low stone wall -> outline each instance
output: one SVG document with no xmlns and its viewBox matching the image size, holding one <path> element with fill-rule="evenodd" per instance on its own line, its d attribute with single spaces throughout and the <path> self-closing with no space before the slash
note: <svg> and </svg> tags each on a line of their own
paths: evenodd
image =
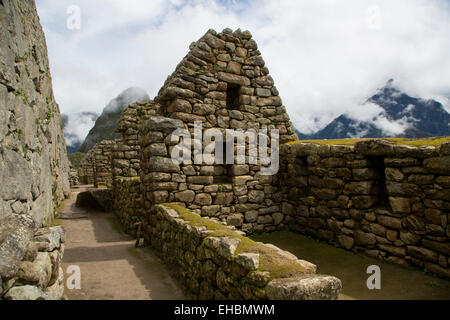
<svg viewBox="0 0 450 320">
<path fill-rule="evenodd" d="M 62 267 L 62 261 L 64 252 L 65 230 L 61 227 L 40 228 L 28 243 L 22 262 L 16 266 L 12 276 L 6 279 L 0 278 L 0 299 L 15 300 L 60 300 L 64 298 L 64 273 Z"/>
<path fill-rule="evenodd" d="M 137 224 L 143 221 L 143 213 L 142 198 L 140 190 L 140 186 L 141 182 L 139 177 L 128 178 L 124 177 L 120 177 L 115 179 L 115 186 L 113 191 L 114 211 L 118 218 L 125 232 L 136 238 L 137 232 Z"/>
<path fill-rule="evenodd" d="M 230 227 L 216 223 L 209 219 L 201 217 L 182 207 L 172 204 L 153 206 L 148 219 L 146 240 L 173 269 L 174 273 L 184 284 L 188 292 L 196 299 L 281 299 L 285 300 L 328 299 L 336 299 L 341 289 L 341 281 L 334 277 L 315 274 L 316 266 L 306 261 L 300 260 L 291 254 L 273 246 L 255 242 L 243 236 L 241 232 L 233 231 Z"/>
<path fill-rule="evenodd" d="M 79 169 L 79 180 L 82 184 L 93 185 L 94 185 L 95 181 L 95 158 L 94 151 L 93 149 L 86 153 L 86 154 L 81 162 L 81 165 Z"/>
<path fill-rule="evenodd" d="M 104 140 L 97 144 L 94 148 L 94 169 L 96 177 L 94 182 L 95 187 L 102 186 L 112 187 L 112 157 L 113 149 L 115 145 L 115 141 L 108 140 Z"/>
<path fill-rule="evenodd" d="M 294 230 L 322 239 L 334 242 L 349 250 L 358 249 L 369 255 L 403 265 L 414 265 L 446 277 L 450 277 L 450 229 L 448 223 L 450 216 L 450 144 L 445 144 L 440 147 L 416 147 L 400 146 L 384 141 L 362 141 L 353 146 L 337 146 L 306 144 L 301 143 L 281 146 L 281 168 L 279 176 L 279 190 L 283 193 L 282 210 L 284 221 Z"/>
</svg>

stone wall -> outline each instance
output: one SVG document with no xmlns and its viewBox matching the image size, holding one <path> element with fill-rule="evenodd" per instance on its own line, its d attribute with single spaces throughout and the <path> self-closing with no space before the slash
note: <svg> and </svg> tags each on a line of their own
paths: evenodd
<svg viewBox="0 0 450 320">
<path fill-rule="evenodd" d="M 144 213 L 141 192 L 140 193 L 141 182 L 139 177 L 130 178 L 122 177 L 116 179 L 113 191 L 114 212 L 117 216 L 123 228 L 126 233 L 136 237 L 137 233 L 137 224 L 143 221 Z"/>
<path fill-rule="evenodd" d="M 96 179 L 94 179 L 94 186 L 96 187 L 100 186 L 112 187 L 112 158 L 113 150 L 115 146 L 115 141 L 104 140 L 99 143 L 97 143 L 93 149 L 94 151 L 94 170 Z"/>
<path fill-rule="evenodd" d="M 171 156 L 174 146 L 170 141 L 172 132 L 178 129 L 183 129 L 187 126 L 180 120 L 153 116 L 141 126 L 140 136 L 141 152 L 142 193 L 148 203 L 180 202 L 199 215 L 216 219 L 241 228 L 248 233 L 279 230 L 283 227 L 281 209 L 280 205 L 276 202 L 275 193 L 276 189 L 271 185 L 277 181 L 277 177 L 259 175 L 260 165 L 229 165 L 228 173 L 224 173 L 224 165 L 177 165 L 172 161 Z M 217 178 L 228 174 L 229 182 L 217 182 Z"/>
<path fill-rule="evenodd" d="M 116 147 L 117 141 L 105 140 L 98 143 L 86 154 L 81 162 L 81 165 L 78 173 L 80 182 L 84 184 L 91 184 L 96 187 L 101 186 L 105 186 L 111 189 L 113 178 L 112 161 L 114 149 Z"/>
<path fill-rule="evenodd" d="M 157 103 L 161 105 L 161 115 L 183 121 L 187 125 L 192 126 L 195 121 L 202 121 L 204 128 L 237 129 L 279 129 L 281 142 L 298 140 L 278 91 L 255 41 L 249 31 L 225 29 L 219 33 L 210 29 L 203 37 L 196 42 L 191 44 L 190 51 L 179 64 L 173 74 L 168 78 L 155 99 Z"/>
<path fill-rule="evenodd" d="M 0 299 L 13 300 L 60 300 L 64 298 L 64 273 L 62 267 L 62 261 L 64 253 L 65 232 L 62 227 L 40 228 L 28 244 L 23 260 L 19 265 L 17 274 L 12 278 L 2 281 L 0 278 Z"/>
<path fill-rule="evenodd" d="M 38 228 L 52 225 L 55 209 L 69 193 L 70 189 L 68 176 L 69 167 L 59 108 L 54 98 L 44 33 L 41 28 L 34 1 L 2 0 L 0 5 L 0 163 L 0 281 L 4 285 L 16 278 L 22 260 L 26 257 L 27 248 Z"/>
<path fill-rule="evenodd" d="M 125 109 L 120 118 L 116 131 L 122 138 L 115 140 L 115 145 L 113 155 L 113 177 L 135 177 L 139 176 L 140 164 L 140 147 L 138 137 L 140 121 L 145 121 L 151 115 L 155 115 L 158 111 L 159 106 L 155 106 L 154 101 L 148 101 L 144 102 L 139 102 L 132 104 Z"/>
<path fill-rule="evenodd" d="M 340 280 L 334 277 L 315 274 L 316 266 L 306 261 L 301 260 L 289 253 L 274 246 L 254 242 L 226 226 L 215 223 L 208 219 L 199 217 L 186 209 L 175 205 L 160 205 L 155 207 L 147 208 L 150 212 L 146 240 L 160 255 L 165 262 L 169 264 L 173 272 L 182 282 L 187 290 L 194 299 L 215 299 L 219 300 L 228 299 L 265 299 L 288 300 L 330 299 L 336 299 L 342 287 Z"/>
<path fill-rule="evenodd" d="M 335 242 L 345 249 L 362 251 L 369 255 L 399 264 L 417 266 L 443 276 L 450 277 L 450 231 L 448 222 L 450 217 L 450 144 L 445 144 L 439 147 L 412 147 L 395 145 L 386 141 L 375 140 L 359 142 L 354 146 L 324 145 L 307 144 L 301 143 L 281 146 L 281 169 L 279 175 L 279 187 L 284 199 L 281 204 L 284 222 L 294 230 L 322 239 Z"/>
<path fill-rule="evenodd" d="M 79 170 L 79 179 L 82 184 L 90 185 L 94 185 L 95 181 L 95 153 L 94 149 L 90 149 L 92 150 L 88 151 L 82 160 L 81 163 Z"/>
</svg>

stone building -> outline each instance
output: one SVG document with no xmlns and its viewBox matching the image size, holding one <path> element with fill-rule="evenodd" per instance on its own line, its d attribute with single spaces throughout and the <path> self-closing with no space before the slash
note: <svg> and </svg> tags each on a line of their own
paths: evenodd
<svg viewBox="0 0 450 320">
<path fill-rule="evenodd" d="M 243 164 L 227 164 L 209 163 L 204 159 L 198 159 L 195 153 L 191 154 L 192 165 L 174 166 L 170 158 L 174 147 L 170 141 L 172 131 L 176 129 L 188 129 L 190 134 L 194 135 L 194 122 L 202 122 L 202 133 L 211 128 L 216 128 L 226 141 L 226 129 L 259 132 L 266 129 L 269 136 L 274 128 L 278 130 L 281 143 L 297 140 L 294 129 L 267 67 L 250 32 L 234 31 L 227 29 L 220 33 L 210 30 L 197 42 L 190 45 L 190 51 L 177 67 L 175 71 L 166 81 L 155 100 L 159 107 L 158 117 L 152 117 L 141 126 L 141 164 L 143 184 L 148 208 L 153 204 L 165 202 L 180 202 L 202 216 L 215 217 L 239 227 L 245 222 L 244 211 L 250 220 L 257 219 L 259 212 L 274 213 L 281 210 L 274 203 L 271 192 L 272 177 L 260 175 L 261 165 L 259 161 L 248 161 L 253 155 L 250 140 L 246 140 L 245 160 Z M 223 146 L 223 163 L 229 151 Z"/>
</svg>

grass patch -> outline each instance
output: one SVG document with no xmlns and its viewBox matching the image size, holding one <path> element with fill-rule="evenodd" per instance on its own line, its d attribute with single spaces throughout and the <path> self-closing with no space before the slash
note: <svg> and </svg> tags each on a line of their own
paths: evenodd
<svg viewBox="0 0 450 320">
<path fill-rule="evenodd" d="M 260 263 L 258 271 L 266 271 L 270 273 L 271 279 L 280 278 L 286 278 L 301 274 L 305 274 L 306 270 L 295 261 L 289 259 L 283 256 L 276 250 L 254 241 L 247 237 L 243 236 L 232 230 L 226 226 L 201 217 L 193 213 L 189 210 L 183 207 L 173 204 L 168 203 L 162 205 L 174 210 L 178 213 L 180 217 L 194 227 L 205 227 L 212 232 L 211 237 L 227 237 L 233 239 L 239 239 L 240 241 L 235 254 L 248 253 L 260 253 Z"/>
<path fill-rule="evenodd" d="M 63 221 L 62 219 L 56 218 L 55 218 L 53 222 L 52 227 L 61 226 Z"/>
<path fill-rule="evenodd" d="M 444 143 L 450 142 L 450 137 L 432 137 L 428 138 L 413 139 L 401 138 L 379 138 L 381 139 L 393 142 L 397 145 L 403 145 L 419 147 L 422 146 L 438 146 Z M 292 145 L 303 143 L 311 143 L 325 145 L 354 145 L 356 142 L 372 140 L 374 139 L 331 139 L 329 140 L 300 140 L 286 143 Z"/>
</svg>

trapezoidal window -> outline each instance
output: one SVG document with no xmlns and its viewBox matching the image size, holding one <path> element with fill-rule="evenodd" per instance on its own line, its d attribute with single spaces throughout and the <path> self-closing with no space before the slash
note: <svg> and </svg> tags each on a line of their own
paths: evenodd
<svg viewBox="0 0 450 320">
<path fill-rule="evenodd" d="M 227 153 L 226 148 L 226 142 L 224 142 L 223 145 L 223 163 L 225 163 L 221 165 L 217 165 L 216 171 L 217 175 L 215 176 L 214 177 L 214 184 L 231 184 L 232 182 L 232 165 L 230 164 L 226 164 L 226 157 Z"/>
<path fill-rule="evenodd" d="M 384 207 L 389 206 L 389 199 L 387 191 L 385 170 L 384 157 L 377 156 L 373 156 L 367 158 L 370 162 L 375 174 L 374 178 L 375 182 L 375 188 L 374 193 L 377 197 L 378 201 L 375 205 Z"/>
<path fill-rule="evenodd" d="M 239 104 L 240 88 L 242 88 L 238 85 L 228 83 L 227 92 L 227 109 L 231 110 L 235 110 L 239 109 Z"/>
</svg>

